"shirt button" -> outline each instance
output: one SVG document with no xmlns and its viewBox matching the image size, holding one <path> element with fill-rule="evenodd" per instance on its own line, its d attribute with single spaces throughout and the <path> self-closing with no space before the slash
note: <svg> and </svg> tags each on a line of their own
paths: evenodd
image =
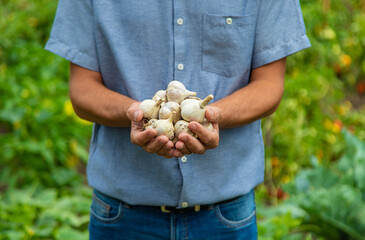
<svg viewBox="0 0 365 240">
<path fill-rule="evenodd" d="M 184 208 L 188 207 L 188 202 L 183 202 L 181 206 Z"/>
<path fill-rule="evenodd" d="M 227 18 L 226 21 L 227 24 L 232 24 L 232 18 Z"/>
<path fill-rule="evenodd" d="M 180 63 L 180 64 L 177 65 L 178 70 L 180 70 L 180 71 L 184 69 L 184 65 Z"/>
<path fill-rule="evenodd" d="M 186 156 L 182 156 L 181 158 L 181 162 L 186 163 L 188 159 L 187 158 Z"/>
<path fill-rule="evenodd" d="M 183 20 L 184 19 L 181 18 L 177 19 L 177 23 L 178 25 L 182 25 L 183 24 Z"/>
</svg>

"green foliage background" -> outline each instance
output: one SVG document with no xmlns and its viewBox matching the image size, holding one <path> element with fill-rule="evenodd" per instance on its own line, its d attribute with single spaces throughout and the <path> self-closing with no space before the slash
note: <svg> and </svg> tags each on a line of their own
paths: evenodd
<svg viewBox="0 0 365 240">
<path fill-rule="evenodd" d="M 266 147 L 266 180 L 256 189 L 257 197 L 260 239 L 365 239 L 365 190 L 364 186 L 365 178 L 365 72 L 365 3 L 360 0 L 301 0 L 307 31 L 313 47 L 288 58 L 285 95 L 277 112 L 262 122 Z M 87 229 L 91 190 L 86 184 L 85 169 L 89 139 L 91 134 L 91 124 L 76 117 L 68 97 L 68 62 L 42 49 L 48 38 L 58 1 L 48 0 L 29 1 L 21 0 L 0 0 L 0 239 L 88 239 Z"/>
</svg>

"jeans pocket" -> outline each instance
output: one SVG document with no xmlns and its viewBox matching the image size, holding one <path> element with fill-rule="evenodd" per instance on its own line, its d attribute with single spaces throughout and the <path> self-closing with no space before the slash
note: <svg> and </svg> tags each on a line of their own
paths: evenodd
<svg viewBox="0 0 365 240">
<path fill-rule="evenodd" d="M 217 205 L 215 208 L 216 215 L 223 224 L 230 227 L 239 227 L 247 225 L 251 223 L 255 218 L 256 213 L 256 209 L 254 197 L 254 193 L 252 190 L 250 193 L 246 194 L 231 202 Z"/>
<path fill-rule="evenodd" d="M 120 220 L 122 216 L 124 208 L 122 202 L 119 201 L 115 199 L 109 197 L 95 190 L 92 196 L 92 202 L 90 212 L 91 216 L 95 218 L 95 219 L 104 223 L 114 223 Z"/>
<path fill-rule="evenodd" d="M 250 69 L 251 65 L 251 61 L 254 42 L 254 36 L 253 15 L 237 16 L 228 16 L 205 14 L 203 18 L 202 49 L 202 70 L 208 71 L 228 77 L 233 77 Z"/>
</svg>

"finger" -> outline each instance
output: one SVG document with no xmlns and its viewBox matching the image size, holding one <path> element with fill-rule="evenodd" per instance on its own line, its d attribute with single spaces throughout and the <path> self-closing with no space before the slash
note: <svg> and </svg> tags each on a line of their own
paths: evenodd
<svg viewBox="0 0 365 240">
<path fill-rule="evenodd" d="M 143 116 L 143 113 L 141 109 L 139 109 L 140 102 L 135 102 L 128 108 L 127 113 L 127 117 L 132 121 L 138 122 L 142 120 Z"/>
<path fill-rule="evenodd" d="M 175 148 L 180 151 L 183 155 L 188 155 L 192 153 L 186 146 L 184 143 L 185 142 L 179 141 L 175 144 Z"/>
<path fill-rule="evenodd" d="M 219 135 L 218 131 L 219 131 L 218 125 L 217 123 L 213 123 L 213 131 L 210 131 L 204 127 L 200 124 L 196 122 L 190 122 L 188 126 L 197 136 L 205 146 L 205 147 L 209 149 L 217 147 L 219 143 Z"/>
<path fill-rule="evenodd" d="M 173 149 L 173 156 L 179 158 L 183 156 L 184 155 L 181 151 L 177 149 Z"/>
<path fill-rule="evenodd" d="M 135 122 L 132 122 L 132 127 L 130 136 L 131 140 L 132 143 L 139 146 L 143 146 L 144 145 L 153 139 L 157 134 L 157 130 L 153 129 L 148 129 L 144 131 L 143 131 L 137 126 L 133 126 Z"/>
<path fill-rule="evenodd" d="M 166 158 L 171 158 L 175 155 L 173 155 L 174 149 L 172 149 L 168 151 L 164 156 Z"/>
<path fill-rule="evenodd" d="M 144 145 L 143 144 L 143 149 L 148 152 L 151 153 L 156 153 L 160 151 L 161 149 L 169 140 L 166 136 L 162 135 L 159 136 L 151 140 Z"/>
<path fill-rule="evenodd" d="M 193 153 L 198 154 L 203 154 L 205 153 L 207 149 L 203 143 L 201 141 L 194 137 L 186 133 L 181 133 L 179 136 L 179 140 L 181 140 L 185 145 L 187 149 Z"/>
<path fill-rule="evenodd" d="M 155 153 L 161 156 L 165 156 L 169 151 L 173 149 L 174 145 L 172 142 L 173 141 L 168 140 L 167 143 L 162 146 L 159 151 L 158 151 Z"/>
<path fill-rule="evenodd" d="M 207 120 L 213 123 L 217 123 L 219 122 L 221 117 L 220 110 L 219 108 L 214 107 L 210 106 L 206 106 L 205 117 Z"/>
<path fill-rule="evenodd" d="M 137 121 L 139 122 L 132 121 L 131 124 L 131 133 L 142 132 L 143 130 L 143 125 L 144 125 L 143 121 Z"/>
</svg>

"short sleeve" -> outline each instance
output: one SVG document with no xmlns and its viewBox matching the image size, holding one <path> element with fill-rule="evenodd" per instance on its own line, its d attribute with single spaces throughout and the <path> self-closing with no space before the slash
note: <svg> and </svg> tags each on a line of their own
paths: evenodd
<svg viewBox="0 0 365 240">
<path fill-rule="evenodd" d="M 76 64 L 88 69 L 95 71 L 99 71 L 99 67 L 96 48 L 95 40 L 93 16 L 93 10 L 91 0 L 59 0 L 57 10 L 50 37 L 46 44 L 45 49 L 50 51 Z"/>
<path fill-rule="evenodd" d="M 306 48 L 311 47 L 310 42 L 307 36 L 300 6 L 299 0 L 261 0 L 259 6 L 256 24 L 256 29 L 252 63 L 252 68 L 256 68 L 280 59 Z"/>
</svg>

